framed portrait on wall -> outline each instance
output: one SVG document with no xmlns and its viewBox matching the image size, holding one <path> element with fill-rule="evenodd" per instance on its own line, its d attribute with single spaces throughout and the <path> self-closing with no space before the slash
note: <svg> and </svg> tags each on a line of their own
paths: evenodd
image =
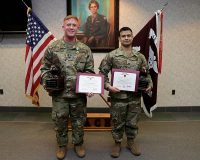
<svg viewBox="0 0 200 160">
<path fill-rule="evenodd" d="M 67 0 L 67 15 L 73 15 L 78 17 L 80 21 L 80 29 L 77 34 L 77 39 L 90 47 L 92 51 L 97 52 L 105 52 L 113 50 L 117 48 L 119 43 L 118 42 L 118 37 L 117 33 L 119 29 L 119 0 Z"/>
</svg>

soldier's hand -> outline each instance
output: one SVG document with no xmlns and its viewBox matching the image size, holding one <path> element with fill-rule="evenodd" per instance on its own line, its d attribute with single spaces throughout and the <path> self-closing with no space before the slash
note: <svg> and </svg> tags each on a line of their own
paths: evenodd
<svg viewBox="0 0 200 160">
<path fill-rule="evenodd" d="M 140 75 L 147 76 L 147 71 L 145 67 L 142 67 L 142 70 L 140 71 Z"/>
<path fill-rule="evenodd" d="M 145 92 L 151 92 L 152 88 L 153 87 L 149 87 L 145 89 Z"/>
<path fill-rule="evenodd" d="M 146 69 L 146 67 L 142 67 L 142 70 L 145 74 L 147 72 Z"/>
<path fill-rule="evenodd" d="M 151 98 L 152 96 L 152 87 L 148 87 L 145 91 Z"/>
<path fill-rule="evenodd" d="M 117 87 L 109 86 L 108 89 L 109 91 L 115 93 L 120 92 L 120 91 Z"/>
<path fill-rule="evenodd" d="M 94 93 L 86 93 L 87 96 L 90 97 L 94 96 Z"/>
</svg>

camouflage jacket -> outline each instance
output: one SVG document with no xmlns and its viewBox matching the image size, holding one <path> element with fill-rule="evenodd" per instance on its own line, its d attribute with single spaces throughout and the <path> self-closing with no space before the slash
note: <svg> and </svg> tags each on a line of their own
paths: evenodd
<svg viewBox="0 0 200 160">
<path fill-rule="evenodd" d="M 99 67 L 99 71 L 105 76 L 105 89 L 107 89 L 109 85 L 111 85 L 109 80 L 108 73 L 114 69 L 128 69 L 140 71 L 143 71 L 145 67 L 147 74 L 145 77 L 145 78 L 148 82 L 148 87 L 153 87 L 153 85 L 151 77 L 148 71 L 148 67 L 147 62 L 143 54 L 140 53 L 133 49 L 131 54 L 128 57 L 121 47 L 107 54 L 105 58 L 102 61 Z M 121 91 L 118 93 L 109 93 L 110 96 L 114 98 L 124 99 L 127 98 L 131 97 L 134 95 L 139 95 L 134 93 L 125 91 Z"/>
<path fill-rule="evenodd" d="M 62 97 L 71 98 L 77 98 L 81 96 L 83 94 L 76 94 L 75 90 L 76 88 L 76 76 L 78 72 L 89 72 L 94 73 L 94 61 L 93 56 L 89 47 L 82 43 L 78 41 L 74 43 L 65 43 L 63 39 L 61 39 L 54 42 L 46 49 L 44 57 L 42 63 L 41 69 L 42 75 L 41 80 L 43 83 L 45 79 L 50 76 L 50 73 L 45 71 L 51 70 L 50 69 L 52 65 L 53 65 L 60 69 L 62 75 L 65 77 L 64 90 L 59 92 L 57 91 L 53 93 L 53 95 Z"/>
</svg>

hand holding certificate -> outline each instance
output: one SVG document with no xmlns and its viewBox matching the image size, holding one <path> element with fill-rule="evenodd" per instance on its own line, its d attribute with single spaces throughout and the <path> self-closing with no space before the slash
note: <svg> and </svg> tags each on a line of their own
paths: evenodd
<svg viewBox="0 0 200 160">
<path fill-rule="evenodd" d="M 138 87 L 139 71 L 131 70 L 125 70 L 117 69 L 113 69 L 112 72 L 112 83 L 113 87 L 116 87 L 121 90 L 126 91 L 132 91 L 136 92 Z"/>
<path fill-rule="evenodd" d="M 92 93 L 103 94 L 104 92 L 104 76 L 99 74 L 83 73 L 78 73 L 77 77 L 76 88 L 76 92 L 79 93 Z"/>
</svg>

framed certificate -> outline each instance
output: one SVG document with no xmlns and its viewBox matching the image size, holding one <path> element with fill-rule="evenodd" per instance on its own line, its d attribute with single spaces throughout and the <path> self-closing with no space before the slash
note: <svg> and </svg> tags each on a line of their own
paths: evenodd
<svg viewBox="0 0 200 160">
<path fill-rule="evenodd" d="M 104 76 L 99 74 L 85 73 L 79 73 L 77 74 L 76 89 L 76 93 L 91 93 L 104 94 Z"/>
<path fill-rule="evenodd" d="M 114 69 L 112 71 L 112 78 L 111 76 L 112 82 L 112 86 L 116 87 L 120 90 L 126 91 L 130 91 L 137 92 L 139 79 L 139 71 L 131 70 Z"/>
</svg>

